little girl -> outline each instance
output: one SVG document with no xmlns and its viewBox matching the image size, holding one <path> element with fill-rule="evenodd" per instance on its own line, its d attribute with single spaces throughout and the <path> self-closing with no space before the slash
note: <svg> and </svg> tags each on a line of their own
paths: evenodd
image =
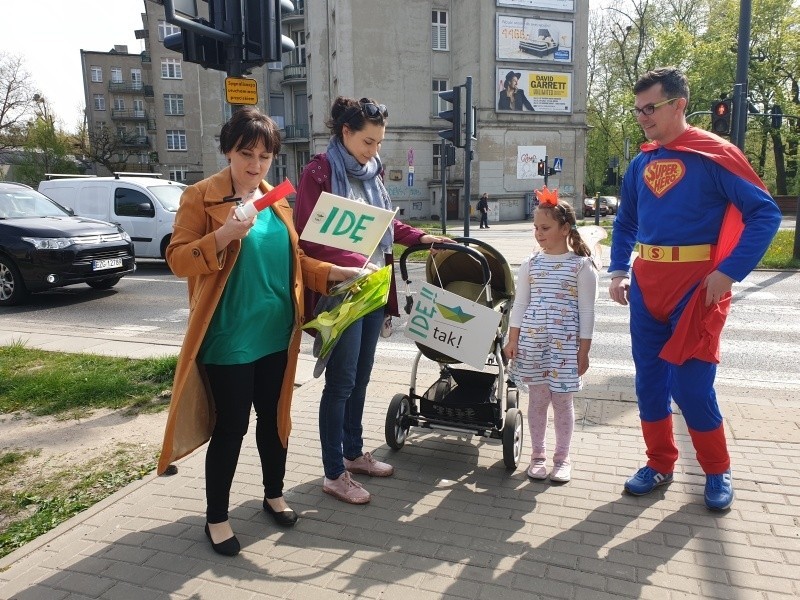
<svg viewBox="0 0 800 600">
<path fill-rule="evenodd" d="M 510 317 L 509 340 L 503 351 L 509 359 L 514 359 L 516 372 L 520 379 L 529 386 L 528 424 L 532 443 L 532 458 L 526 474 L 533 479 L 547 479 L 545 436 L 549 403 L 553 405 L 556 444 L 550 481 L 567 482 L 572 478 L 569 451 L 574 425 L 573 393 L 581 389 L 581 377 L 589 368 L 589 353 L 595 320 L 594 310 L 598 281 L 597 270 L 590 256 L 591 252 L 577 231 L 575 213 L 570 204 L 558 200 L 557 190 L 536 191 L 539 203 L 534 213 L 535 238 L 540 248 L 521 264 L 517 278 L 516 295 Z"/>
</svg>

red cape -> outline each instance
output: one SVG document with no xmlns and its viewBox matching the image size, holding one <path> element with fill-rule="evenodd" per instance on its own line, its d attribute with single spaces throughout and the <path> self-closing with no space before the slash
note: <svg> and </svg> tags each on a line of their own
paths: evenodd
<svg viewBox="0 0 800 600">
<path fill-rule="evenodd" d="M 720 334 L 730 307 L 731 295 L 716 305 L 705 306 L 705 289 L 701 282 L 692 294 L 680 318 L 672 335 L 660 352 L 659 357 L 677 366 L 692 358 L 696 358 L 708 362 L 719 363 L 720 343 Z M 732 173 L 767 191 L 766 187 L 752 168 L 741 150 L 731 143 L 707 131 L 690 126 L 680 136 L 662 147 L 671 150 L 696 153 L 708 158 Z M 731 203 L 725 211 L 714 256 L 706 276 L 715 270 L 722 261 L 731 254 L 738 242 L 744 227 L 740 211 Z M 660 145 L 656 142 L 647 142 L 640 147 L 643 152 L 655 151 Z"/>
</svg>

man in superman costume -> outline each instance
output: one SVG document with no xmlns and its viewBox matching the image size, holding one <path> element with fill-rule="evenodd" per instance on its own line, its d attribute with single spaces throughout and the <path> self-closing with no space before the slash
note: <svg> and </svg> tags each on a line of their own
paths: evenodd
<svg viewBox="0 0 800 600">
<path fill-rule="evenodd" d="M 639 411 L 648 462 L 624 483 L 627 492 L 641 496 L 672 480 L 678 453 L 673 434 L 671 400 L 675 400 L 686 421 L 699 463 L 706 475 L 704 499 L 709 510 L 725 510 L 733 503 L 734 493 L 722 417 L 714 389 L 721 331 L 730 307 L 732 283 L 743 279 L 760 261 L 780 225 L 781 212 L 739 149 L 721 138 L 688 125 L 684 115 L 690 97 L 686 78 L 679 70 L 669 67 L 647 72 L 634 84 L 635 114 L 649 142 L 641 146 L 642 152 L 632 161 L 624 177 L 618 214 L 615 220 L 609 269 L 612 279 L 609 290 L 612 300 L 630 307 L 630 326 Z M 638 240 L 639 254 L 631 267 L 631 254 Z"/>
</svg>

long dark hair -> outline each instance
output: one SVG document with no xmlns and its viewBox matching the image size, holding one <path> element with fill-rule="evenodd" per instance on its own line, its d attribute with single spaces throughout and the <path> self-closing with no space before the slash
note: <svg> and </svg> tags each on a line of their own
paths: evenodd
<svg viewBox="0 0 800 600">
<path fill-rule="evenodd" d="M 388 117 L 388 111 L 385 106 L 370 98 L 362 98 L 358 100 L 348 97 L 338 96 L 331 107 L 330 117 L 326 122 L 326 126 L 342 141 L 342 130 L 345 124 L 353 131 L 361 131 L 368 122 L 380 126 L 385 124 Z"/>
</svg>

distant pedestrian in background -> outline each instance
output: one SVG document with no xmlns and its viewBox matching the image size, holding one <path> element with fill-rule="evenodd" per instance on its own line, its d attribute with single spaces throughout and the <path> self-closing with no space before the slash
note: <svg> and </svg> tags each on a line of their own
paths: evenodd
<svg viewBox="0 0 800 600">
<path fill-rule="evenodd" d="M 509 338 L 504 350 L 505 355 L 514 361 L 514 371 L 529 388 L 528 421 L 532 447 L 531 462 L 526 474 L 533 479 L 547 479 L 545 435 L 548 418 L 548 406 L 553 405 L 555 433 L 555 446 L 550 481 L 567 482 L 571 477 L 570 445 L 574 427 L 573 393 L 582 388 L 581 377 L 589 368 L 589 353 L 594 329 L 598 276 L 590 250 L 577 231 L 575 214 L 571 204 L 557 199 L 557 193 L 544 193 L 534 213 L 535 239 L 541 249 L 522 263 L 518 272 L 515 299 L 509 319 Z"/>
<path fill-rule="evenodd" d="M 484 193 L 480 198 L 476 206 L 476 207 L 480 214 L 480 221 L 479 228 L 489 228 L 488 223 L 488 194 Z"/>
</svg>

